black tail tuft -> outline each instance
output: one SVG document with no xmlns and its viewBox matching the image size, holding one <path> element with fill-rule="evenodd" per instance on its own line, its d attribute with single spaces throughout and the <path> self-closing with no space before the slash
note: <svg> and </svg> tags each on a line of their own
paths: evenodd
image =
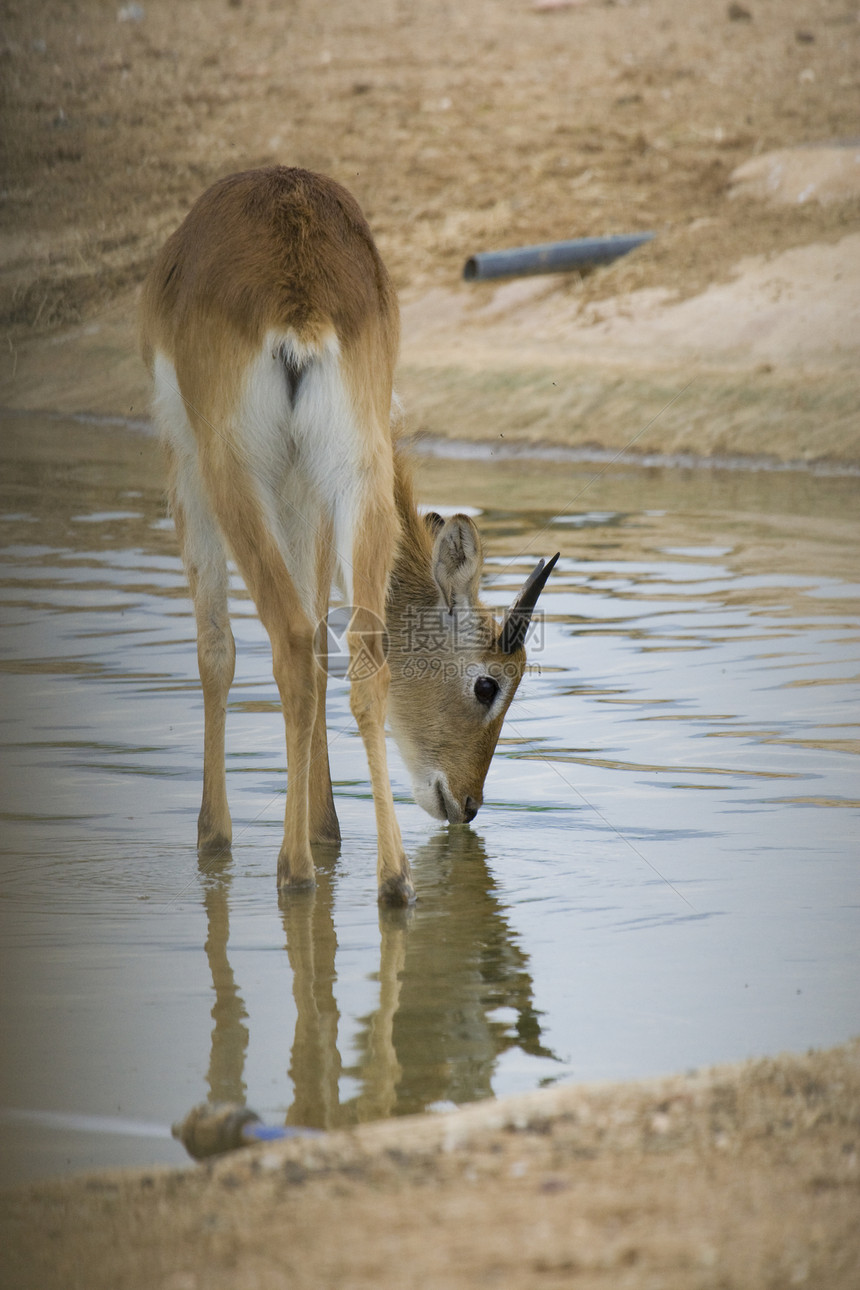
<svg viewBox="0 0 860 1290">
<path fill-rule="evenodd" d="M 291 406 L 295 405 L 303 378 L 310 364 L 307 360 L 303 362 L 292 349 L 285 346 L 280 349 L 279 356 L 283 366 L 286 380 L 288 395 Z"/>
</svg>

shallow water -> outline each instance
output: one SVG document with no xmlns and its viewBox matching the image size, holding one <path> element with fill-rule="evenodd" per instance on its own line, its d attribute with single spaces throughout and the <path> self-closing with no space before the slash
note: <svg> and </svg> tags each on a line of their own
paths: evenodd
<svg viewBox="0 0 860 1290">
<path fill-rule="evenodd" d="M 859 479 L 784 473 L 644 468 L 545 460 L 419 461 L 421 499 L 438 507 L 474 507 L 488 547 L 486 599 L 502 608 L 539 555 L 563 554 L 543 599 L 544 618 L 486 785 L 486 804 L 472 827 L 441 828 L 410 801 L 406 774 L 392 746 L 392 779 L 421 901 L 408 915 L 379 914 L 375 901 L 375 844 L 366 766 L 342 681 L 329 686 L 331 760 L 344 846 L 322 860 L 317 891 L 278 905 L 274 874 L 284 804 L 283 737 L 267 642 L 237 579 L 233 607 L 238 659 L 228 730 L 228 784 L 234 821 L 233 860 L 201 867 L 194 852 L 203 730 L 190 605 L 162 499 L 157 448 L 151 436 L 125 428 L 15 417 L 2 425 L 0 699 L 2 703 L 2 1030 L 2 1180 L 98 1166 L 184 1160 L 163 1129 L 205 1096 L 245 1100 L 269 1121 L 325 1126 L 451 1105 L 562 1080 L 631 1077 L 845 1040 L 860 1029 L 860 883 L 858 879 L 860 628 Z"/>
</svg>

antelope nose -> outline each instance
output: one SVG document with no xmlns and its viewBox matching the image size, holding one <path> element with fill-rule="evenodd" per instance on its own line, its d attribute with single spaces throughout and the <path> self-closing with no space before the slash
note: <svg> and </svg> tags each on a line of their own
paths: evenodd
<svg viewBox="0 0 860 1290">
<path fill-rule="evenodd" d="M 468 795 L 465 799 L 463 809 L 465 822 L 470 822 L 474 819 L 478 812 L 480 803 Z"/>
</svg>

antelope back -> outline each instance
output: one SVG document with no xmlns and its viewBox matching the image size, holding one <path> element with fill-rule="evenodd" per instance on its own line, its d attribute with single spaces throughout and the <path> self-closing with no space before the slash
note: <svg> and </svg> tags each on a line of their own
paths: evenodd
<svg viewBox="0 0 860 1290">
<path fill-rule="evenodd" d="M 183 372 L 192 401 L 206 403 L 207 375 L 222 383 L 215 356 L 207 363 L 197 344 L 205 334 L 220 360 L 225 343 L 235 347 L 238 363 L 255 353 L 270 330 L 292 337 L 298 355 L 320 352 L 333 335 L 348 362 L 354 366 L 371 345 L 389 377 L 396 357 L 399 332 L 397 299 L 362 212 L 350 193 L 328 178 L 295 168 L 279 167 L 231 175 L 207 189 L 163 247 L 148 278 L 142 302 L 142 351 L 151 369 L 155 350 L 165 352 Z M 358 369 L 355 382 L 365 390 L 369 382 L 367 369 Z M 377 410 L 387 425 L 389 399 Z"/>
<path fill-rule="evenodd" d="M 361 210 L 348 192 L 329 179 L 301 170 L 280 167 L 230 176 L 206 191 L 161 251 L 143 290 L 141 340 L 144 357 L 154 372 L 159 419 L 180 470 L 200 472 L 210 502 L 223 527 L 225 515 L 246 507 L 259 512 L 289 570 L 311 622 L 319 615 L 320 539 L 328 534 L 340 558 L 340 574 L 349 599 L 361 597 L 352 585 L 351 563 L 356 515 L 368 516 L 368 498 L 389 498 L 378 517 L 380 548 L 390 552 L 396 540 L 390 438 L 391 388 L 400 331 L 396 297 Z"/>
</svg>

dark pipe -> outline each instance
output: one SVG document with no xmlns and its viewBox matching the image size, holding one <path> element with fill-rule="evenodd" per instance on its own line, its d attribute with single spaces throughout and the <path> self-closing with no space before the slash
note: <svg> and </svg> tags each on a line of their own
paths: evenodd
<svg viewBox="0 0 860 1290">
<path fill-rule="evenodd" d="M 572 240 L 477 254 L 470 257 L 464 265 L 463 278 L 468 281 L 513 276 L 522 276 L 563 271 L 587 265 L 608 263 L 626 254 L 641 244 L 654 239 L 655 233 L 643 232 Z"/>
</svg>

